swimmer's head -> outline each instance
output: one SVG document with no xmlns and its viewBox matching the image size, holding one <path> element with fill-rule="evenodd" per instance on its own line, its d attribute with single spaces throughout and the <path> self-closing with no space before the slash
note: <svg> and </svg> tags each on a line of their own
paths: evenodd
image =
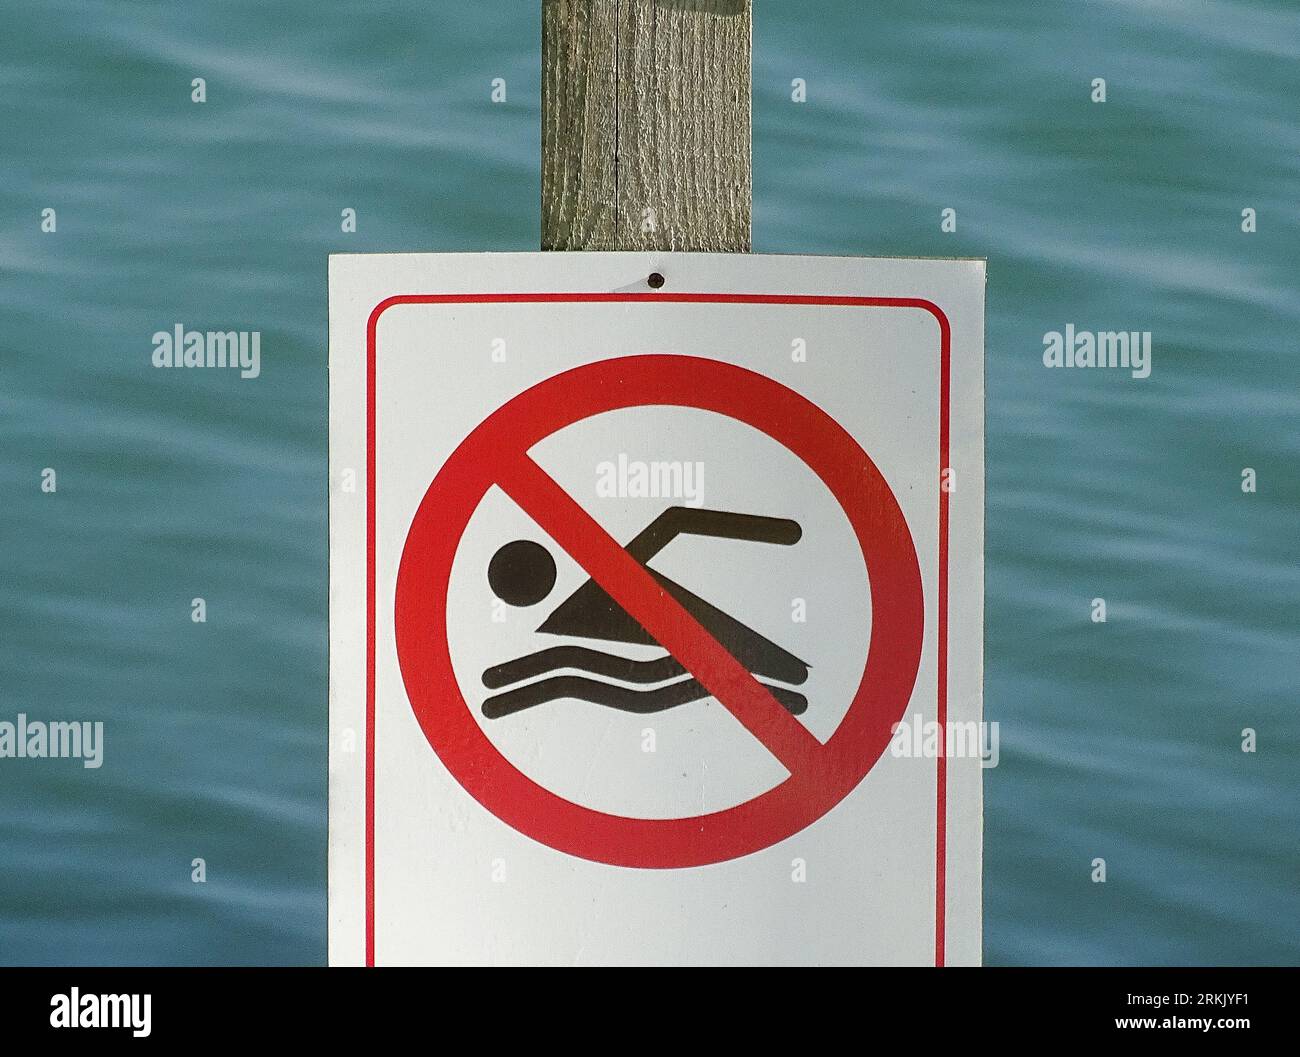
<svg viewBox="0 0 1300 1057">
<path fill-rule="evenodd" d="M 534 605 L 546 598 L 554 586 L 556 578 L 556 564 L 547 549 L 534 541 L 517 540 L 501 547 L 490 560 L 488 571 L 489 585 L 498 598 L 512 606 L 525 607 Z"/>
</svg>

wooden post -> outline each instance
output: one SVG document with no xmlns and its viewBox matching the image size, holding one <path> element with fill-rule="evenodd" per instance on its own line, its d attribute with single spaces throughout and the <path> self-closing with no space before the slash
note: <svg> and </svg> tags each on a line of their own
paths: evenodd
<svg viewBox="0 0 1300 1057">
<path fill-rule="evenodd" d="M 749 0 L 542 0 L 542 248 L 546 250 L 651 250 L 747 252 L 751 244 L 751 15 Z"/>
</svg>

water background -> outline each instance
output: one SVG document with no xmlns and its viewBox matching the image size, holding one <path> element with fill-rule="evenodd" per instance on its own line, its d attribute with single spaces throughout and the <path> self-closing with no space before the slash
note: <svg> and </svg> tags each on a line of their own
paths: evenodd
<svg viewBox="0 0 1300 1057">
<path fill-rule="evenodd" d="M 326 255 L 332 251 L 535 250 L 539 223 L 539 3 L 163 3 L 44 0 L 8 12 L 0 64 L 0 718 L 103 719 L 107 729 L 106 765 L 0 760 L 0 963 L 321 963 L 326 955 Z M 1300 963 L 1300 719 L 1297 715 L 1299 222 L 1300 8 L 1282 0 L 916 2 L 757 4 L 754 65 L 754 230 L 756 252 L 988 257 L 987 718 L 1001 722 L 1001 766 L 986 773 L 985 955 L 989 963 Z M 150 368 L 151 333 L 176 325 L 262 331 L 263 377 Z M 1065 327 L 1153 331 L 1154 372 L 1144 381 L 1118 371 L 1046 371 L 1041 363 L 1043 333 Z M 508 103 L 489 103 L 492 78 L 506 78 Z M 58 233 L 40 233 L 42 208 L 57 209 Z M 1108 81 L 1106 104 L 1089 102 L 1092 77 Z M 341 208 L 358 210 L 358 232 L 340 232 Z M 1258 493 L 1241 493 L 1242 467 L 1258 471 Z M 1258 210 L 1258 233 L 1241 233 L 1242 208 Z M 40 491 L 42 468 L 58 470 L 58 493 Z M 957 233 L 939 231 L 942 208 L 957 209 Z M 1093 597 L 1107 599 L 1107 624 L 1089 620 Z M 202 596 L 209 621 L 192 624 L 189 600 Z M 193 858 L 207 860 L 207 884 L 190 883 Z M 807 104 L 789 101 L 794 77 L 808 82 Z M 190 102 L 190 79 L 202 76 L 209 101 Z M 1258 752 L 1239 751 L 1244 727 L 1257 730 Z M 1089 881 L 1095 857 L 1107 861 L 1106 884 Z"/>
</svg>

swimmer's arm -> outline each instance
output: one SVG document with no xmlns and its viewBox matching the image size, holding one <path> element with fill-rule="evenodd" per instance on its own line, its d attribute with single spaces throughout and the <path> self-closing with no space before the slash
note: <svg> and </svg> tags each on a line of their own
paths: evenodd
<svg viewBox="0 0 1300 1057">
<path fill-rule="evenodd" d="M 643 565 L 679 535 L 695 535 L 791 546 L 801 538 L 801 528 L 797 522 L 788 519 L 678 506 L 667 509 L 629 543 L 625 550 Z"/>
</svg>

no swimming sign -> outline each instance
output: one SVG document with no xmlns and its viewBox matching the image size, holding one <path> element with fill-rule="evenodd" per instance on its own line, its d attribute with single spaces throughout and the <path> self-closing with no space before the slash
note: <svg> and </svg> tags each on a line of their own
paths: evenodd
<svg viewBox="0 0 1300 1057">
<path fill-rule="evenodd" d="M 980 722 L 982 662 L 983 472 L 983 263 L 966 261 L 595 253 L 334 256 L 330 271 L 331 645 L 330 957 L 333 963 L 974 963 L 980 955 L 981 780 L 978 753 L 950 753 L 947 732 Z M 890 752 L 898 731 L 928 724 L 940 732 L 937 753 Z"/>
</svg>

